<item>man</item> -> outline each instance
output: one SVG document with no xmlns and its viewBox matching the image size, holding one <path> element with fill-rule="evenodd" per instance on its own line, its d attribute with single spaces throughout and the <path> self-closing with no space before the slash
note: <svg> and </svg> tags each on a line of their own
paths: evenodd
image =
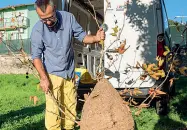
<svg viewBox="0 0 187 130">
<path fill-rule="evenodd" d="M 51 130 L 59 130 L 64 129 L 69 130 L 74 128 L 74 122 L 68 119 L 68 117 L 63 114 L 58 114 L 60 113 L 58 108 L 48 94 L 50 90 L 58 101 L 68 109 L 61 108 L 65 110 L 66 115 L 68 115 L 75 119 L 72 114 L 76 115 L 76 89 L 74 85 L 74 59 L 73 46 L 71 42 L 72 37 L 74 37 L 85 44 L 97 43 L 100 41 L 105 39 L 105 35 L 103 30 L 100 28 L 95 36 L 88 35 L 84 32 L 82 28 L 77 22 L 75 18 L 71 13 L 63 11 L 57 11 L 54 5 L 53 0 L 38 0 L 34 3 L 36 3 L 36 11 L 40 19 L 33 28 L 31 36 L 32 50 L 32 55 L 33 63 L 38 72 L 40 76 L 40 85 L 43 90 L 46 94 L 46 106 L 45 123 L 46 129 Z M 67 110 L 67 109 L 71 111 L 71 115 Z M 63 121 L 60 117 L 65 118 Z"/>
</svg>

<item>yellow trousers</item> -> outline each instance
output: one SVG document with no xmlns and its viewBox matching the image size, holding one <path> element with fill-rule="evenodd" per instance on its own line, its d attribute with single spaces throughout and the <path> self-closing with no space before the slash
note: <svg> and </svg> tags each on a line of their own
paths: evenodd
<svg viewBox="0 0 187 130">
<path fill-rule="evenodd" d="M 74 84 L 74 80 L 70 79 L 64 79 L 61 77 L 60 77 L 53 75 L 49 75 L 50 81 L 51 81 L 51 85 L 50 89 L 53 94 L 58 102 L 63 105 L 61 107 L 65 114 L 61 113 L 58 107 L 57 106 L 48 94 L 46 94 L 46 106 L 45 121 L 45 125 L 47 130 L 56 130 L 69 129 L 73 129 L 74 127 L 74 122 L 68 118 L 70 117 L 75 120 L 76 113 L 77 97 L 77 92 L 76 88 Z M 65 116 L 65 115 L 69 115 L 70 116 Z M 65 105 L 65 109 L 64 107 Z"/>
</svg>

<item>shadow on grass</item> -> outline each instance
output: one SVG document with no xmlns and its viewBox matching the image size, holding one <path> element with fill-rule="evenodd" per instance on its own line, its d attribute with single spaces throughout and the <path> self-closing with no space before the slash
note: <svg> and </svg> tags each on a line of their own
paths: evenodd
<svg viewBox="0 0 187 130">
<path fill-rule="evenodd" d="M 179 122 L 172 119 L 168 116 L 172 113 L 176 113 L 182 121 L 187 121 L 187 92 L 187 78 L 181 78 L 180 80 L 176 81 L 176 93 L 175 97 L 173 97 L 170 101 L 170 107 L 169 114 L 166 116 L 160 116 L 160 118 L 156 125 L 155 126 L 154 130 L 184 130 L 182 129 L 186 128 L 186 124 L 182 123 L 184 122 Z"/>
<path fill-rule="evenodd" d="M 154 128 L 154 130 L 180 130 L 180 128 L 184 128 L 187 126 L 185 124 L 181 122 L 175 121 L 169 117 L 167 116 L 160 116 L 160 118 L 156 124 Z"/>
<path fill-rule="evenodd" d="M 44 119 L 40 120 L 39 122 L 35 123 L 27 124 L 23 126 L 20 126 L 22 127 L 15 129 L 18 130 L 45 130 L 45 124 Z"/>
<path fill-rule="evenodd" d="M 14 111 L 12 111 L 6 114 L 2 115 L 0 115 L 0 128 L 1 128 L 3 123 L 8 122 L 8 121 L 11 122 L 15 120 L 17 120 L 17 121 L 26 117 L 36 115 L 42 113 L 45 108 L 45 104 L 41 104 L 41 105 L 34 107 L 35 106 L 31 107 L 27 107 L 20 110 Z M 19 130 L 21 130 L 20 128 Z"/>
<path fill-rule="evenodd" d="M 176 97 L 173 99 L 176 99 L 172 102 L 171 103 L 172 107 L 173 106 L 174 111 L 175 111 L 179 114 L 180 118 L 184 120 L 185 121 L 187 121 L 187 102 L 186 104 L 187 100 L 187 78 L 181 78 L 180 80 L 176 82 Z"/>
</svg>

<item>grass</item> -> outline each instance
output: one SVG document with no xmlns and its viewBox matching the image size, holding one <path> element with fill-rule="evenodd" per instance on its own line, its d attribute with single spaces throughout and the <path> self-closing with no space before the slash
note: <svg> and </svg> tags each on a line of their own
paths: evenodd
<svg viewBox="0 0 187 130">
<path fill-rule="evenodd" d="M 142 113 L 138 116 L 134 116 L 135 109 L 134 111 L 133 109 L 133 114 L 136 124 L 136 128 L 139 130 L 179 130 L 183 128 L 186 128 L 187 124 L 187 79 L 185 78 L 181 78 L 180 80 L 176 81 L 176 96 L 171 99 L 170 101 L 169 108 L 169 112 L 167 116 L 161 116 L 157 115 L 154 108 L 144 109 Z"/>
<path fill-rule="evenodd" d="M 44 103 L 45 101 L 44 97 L 41 91 L 38 91 L 36 88 L 38 81 L 34 77 L 30 76 L 28 80 L 27 78 L 26 80 L 25 75 L 0 75 L 0 129 L 5 130 L 32 130 L 40 128 L 42 129 L 44 125 L 44 113 L 43 111 L 45 107 Z M 39 103 L 35 107 L 33 103 L 34 102 L 30 102 L 30 96 L 37 96 L 39 99 Z"/>
<path fill-rule="evenodd" d="M 3 130 L 44 130 L 44 118 L 45 100 L 43 92 L 37 90 L 37 86 L 38 80 L 31 76 L 27 80 L 24 75 L 0 75 L 0 129 Z M 187 79 L 183 78 L 176 82 L 177 94 L 171 101 L 170 104 L 170 113 L 166 116 L 158 116 L 155 112 L 155 108 L 144 109 L 139 116 L 134 116 L 135 109 L 131 109 L 136 123 L 136 129 L 139 130 L 178 130 L 187 126 Z M 36 96 L 40 99 L 38 103 L 35 107 L 33 103 L 28 100 L 30 96 Z"/>
</svg>

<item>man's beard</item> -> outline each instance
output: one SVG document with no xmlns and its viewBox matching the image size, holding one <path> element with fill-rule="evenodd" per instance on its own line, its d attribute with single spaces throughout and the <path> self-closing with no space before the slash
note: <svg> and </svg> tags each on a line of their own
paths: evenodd
<svg viewBox="0 0 187 130">
<path fill-rule="evenodd" d="M 48 24 L 47 26 L 50 31 L 52 31 L 57 32 L 59 28 L 59 20 L 57 19 L 54 23 L 49 26 Z"/>
<path fill-rule="evenodd" d="M 52 28 L 57 24 L 58 20 L 57 18 L 51 25 L 49 25 L 45 24 L 50 28 Z"/>
</svg>

